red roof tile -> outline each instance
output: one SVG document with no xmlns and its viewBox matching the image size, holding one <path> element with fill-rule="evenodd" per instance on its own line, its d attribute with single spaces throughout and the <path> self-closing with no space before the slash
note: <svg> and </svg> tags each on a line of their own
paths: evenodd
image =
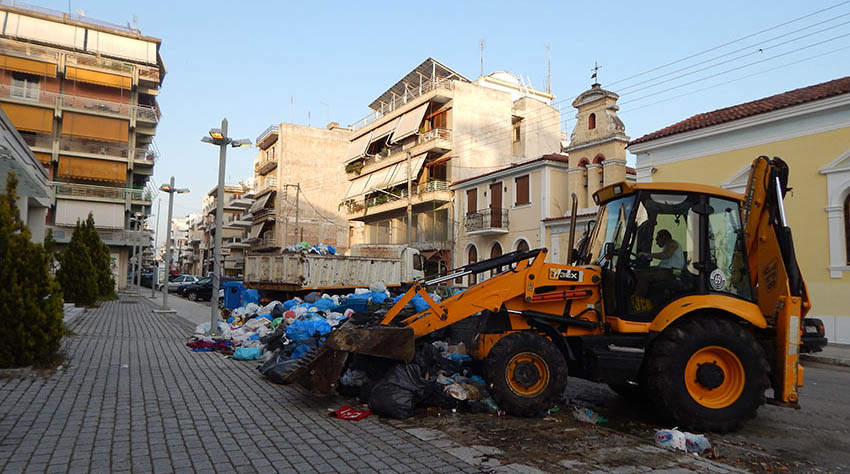
<svg viewBox="0 0 850 474">
<path fill-rule="evenodd" d="M 843 94 L 850 93 L 850 76 L 786 92 L 746 103 L 695 115 L 685 120 L 643 136 L 630 142 L 629 146 L 654 140 L 673 135 L 716 125 L 741 119 L 752 116 Z"/>
</svg>

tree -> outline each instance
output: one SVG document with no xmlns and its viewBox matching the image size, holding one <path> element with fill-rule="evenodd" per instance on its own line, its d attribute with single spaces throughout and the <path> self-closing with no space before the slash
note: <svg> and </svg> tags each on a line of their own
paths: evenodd
<svg viewBox="0 0 850 474">
<path fill-rule="evenodd" d="M 60 256 L 60 266 L 57 277 L 65 296 L 65 300 L 79 306 L 91 306 L 96 303 L 98 296 L 98 285 L 94 266 L 88 248 L 85 243 L 85 235 L 84 224 L 78 220 L 70 242 Z"/>
<path fill-rule="evenodd" d="M 64 330 L 62 322 L 62 292 L 48 270 L 49 255 L 40 244 L 32 243 L 30 231 L 20 218 L 16 202 L 17 179 L 14 172 L 9 172 L 5 195 L 0 194 L 0 367 L 23 366 L 52 359 L 58 351 Z"/>
<path fill-rule="evenodd" d="M 110 264 L 111 259 L 108 246 L 102 241 L 95 227 L 95 222 L 91 211 L 83 225 L 83 240 L 88 250 L 91 261 L 94 268 L 94 273 L 97 284 L 97 296 L 102 298 L 113 296 L 115 292 L 115 281 L 111 271 Z"/>
</svg>

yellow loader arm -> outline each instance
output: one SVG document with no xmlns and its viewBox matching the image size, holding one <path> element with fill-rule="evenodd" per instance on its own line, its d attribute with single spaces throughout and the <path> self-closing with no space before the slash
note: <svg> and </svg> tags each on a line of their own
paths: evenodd
<svg viewBox="0 0 850 474">
<path fill-rule="evenodd" d="M 811 307 L 807 289 L 801 275 L 794 250 L 792 235 L 786 219 L 783 200 L 787 191 L 788 167 L 781 159 L 761 156 L 752 163 L 742 211 L 749 268 L 752 286 L 757 290 L 758 304 L 769 325 L 774 330 L 775 360 L 773 378 L 775 404 L 796 404 L 798 400 L 797 388 L 803 385 L 803 370 L 798 361 L 802 319 Z"/>
</svg>

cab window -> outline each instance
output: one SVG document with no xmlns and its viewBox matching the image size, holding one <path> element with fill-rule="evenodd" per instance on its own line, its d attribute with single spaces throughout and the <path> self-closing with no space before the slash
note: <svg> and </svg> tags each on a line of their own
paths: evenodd
<svg viewBox="0 0 850 474">
<path fill-rule="evenodd" d="M 710 291 L 729 293 L 748 300 L 752 297 L 745 254 L 745 244 L 738 203 L 734 201 L 712 197 L 709 200 L 708 231 L 709 260 L 708 270 L 708 286 Z"/>
</svg>

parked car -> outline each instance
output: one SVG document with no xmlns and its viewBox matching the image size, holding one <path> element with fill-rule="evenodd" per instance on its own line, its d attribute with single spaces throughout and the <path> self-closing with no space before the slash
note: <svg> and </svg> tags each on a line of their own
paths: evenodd
<svg viewBox="0 0 850 474">
<path fill-rule="evenodd" d="M 151 272 L 145 272 L 140 274 L 140 282 L 141 286 L 145 286 L 146 287 L 151 288 L 153 281 L 153 273 Z"/>
<path fill-rule="evenodd" d="M 199 281 L 200 277 L 189 275 L 178 275 L 169 278 L 168 285 L 168 289 L 169 293 L 173 293 L 182 285 L 187 285 Z M 160 283 L 160 289 L 163 287 Z"/>
<path fill-rule="evenodd" d="M 212 291 L 212 277 L 208 277 L 197 281 L 197 282 L 181 287 L 182 294 L 190 300 L 195 301 L 199 300 L 208 301 L 211 299 Z M 234 281 L 238 281 L 237 279 L 230 277 L 222 277 L 220 282 Z"/>
<path fill-rule="evenodd" d="M 805 318 L 803 321 L 803 326 L 800 349 L 800 353 L 807 353 L 820 352 L 826 347 L 828 342 L 825 333 L 823 322 L 817 318 Z"/>
</svg>

